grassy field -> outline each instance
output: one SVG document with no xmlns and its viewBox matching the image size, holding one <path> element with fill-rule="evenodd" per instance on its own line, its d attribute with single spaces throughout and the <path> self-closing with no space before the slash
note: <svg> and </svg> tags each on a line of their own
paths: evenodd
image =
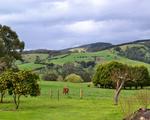
<svg viewBox="0 0 150 120">
<path fill-rule="evenodd" d="M 30 63 L 27 63 L 23 64 L 19 64 L 18 66 L 20 70 L 32 70 L 43 67 L 46 65 L 38 64 Z"/>
<path fill-rule="evenodd" d="M 35 98 L 29 97 L 22 97 L 21 100 L 21 104 L 19 110 L 15 111 L 14 108 L 14 104 L 10 101 L 12 101 L 12 98 L 6 96 L 5 99 L 8 103 L 0 104 L 0 120 L 67 120 L 65 119 L 74 120 L 121 120 L 123 115 L 119 106 L 114 106 L 113 103 L 113 96 L 114 90 L 110 89 L 103 89 L 91 87 L 87 87 L 87 84 L 83 83 L 82 84 L 76 83 L 54 82 L 46 82 L 40 81 L 41 92 L 41 96 Z M 122 91 L 121 95 L 122 97 L 126 97 L 132 95 L 137 91 L 135 90 L 124 90 L 126 91 Z M 70 93 L 67 97 L 62 94 L 62 90 L 64 86 L 68 86 L 70 89 Z M 84 89 L 83 90 L 84 95 L 83 99 L 80 99 L 79 94 L 80 88 Z M 50 97 L 49 92 L 51 88 L 53 92 L 52 100 Z M 59 102 L 57 97 L 58 89 L 60 90 L 60 97 Z"/>
<path fill-rule="evenodd" d="M 73 62 L 78 61 L 87 61 L 94 60 L 94 58 L 95 56 L 99 58 L 101 60 L 97 61 L 97 64 L 99 64 L 107 62 L 114 61 L 114 60 L 120 62 L 131 65 L 143 65 L 147 67 L 150 73 L 150 64 L 148 64 L 143 62 L 132 60 L 119 56 L 114 52 L 110 50 L 106 50 L 102 51 L 96 52 L 89 53 L 91 52 L 83 53 L 73 53 L 63 58 L 60 57 L 67 55 L 66 54 L 64 55 L 57 56 L 53 57 L 58 59 L 54 59 L 50 60 L 46 59 L 47 54 L 35 54 L 27 55 L 31 57 L 32 56 L 37 56 L 37 55 L 44 59 L 44 55 L 46 60 L 49 63 L 53 63 L 61 65 L 65 63 Z M 36 68 L 42 67 L 42 65 L 40 64 L 35 64 L 32 62 L 30 63 L 22 64 L 18 65 L 20 69 L 34 70 Z M 26 58 L 28 58 L 27 56 Z"/>
</svg>

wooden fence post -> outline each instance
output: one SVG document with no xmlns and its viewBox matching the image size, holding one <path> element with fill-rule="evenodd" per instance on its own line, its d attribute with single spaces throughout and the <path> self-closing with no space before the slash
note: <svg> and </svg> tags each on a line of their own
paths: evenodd
<svg viewBox="0 0 150 120">
<path fill-rule="evenodd" d="M 52 100 L 52 95 L 53 95 L 51 87 L 49 93 L 50 91 L 50 97 Z"/>
<path fill-rule="evenodd" d="M 60 98 L 59 94 L 60 96 L 59 91 L 59 87 L 58 90 L 58 102 L 59 100 L 59 96 Z"/>
<path fill-rule="evenodd" d="M 80 89 L 80 99 L 83 99 L 83 91 L 84 90 Z"/>
</svg>

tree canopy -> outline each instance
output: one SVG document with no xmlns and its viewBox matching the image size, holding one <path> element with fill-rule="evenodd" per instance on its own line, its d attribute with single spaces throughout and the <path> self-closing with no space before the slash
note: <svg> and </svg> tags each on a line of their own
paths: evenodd
<svg viewBox="0 0 150 120">
<path fill-rule="evenodd" d="M 150 83 L 150 79 L 148 69 L 144 66 L 131 66 L 117 62 L 113 61 L 112 62 L 104 64 L 99 65 L 95 74 L 93 78 L 93 82 L 95 86 L 100 85 L 101 87 L 110 88 L 116 88 L 116 92 L 114 97 L 115 103 L 116 105 L 118 102 L 118 97 L 121 90 L 124 85 L 124 88 L 126 84 L 130 82 L 137 88 L 139 86 L 141 86 L 141 89 L 144 86 L 148 86 Z"/>
<path fill-rule="evenodd" d="M 37 81 L 40 78 L 37 75 L 29 71 L 20 71 L 16 72 L 9 70 L 4 72 L 0 75 L 0 88 L 1 98 L 1 102 L 3 102 L 3 98 L 4 94 L 8 91 L 9 94 L 13 96 L 15 105 L 16 105 L 16 109 L 18 109 L 20 102 L 20 97 L 23 96 L 28 96 L 28 95 L 32 96 L 36 96 L 40 95 L 40 90 L 39 85 Z"/>
<path fill-rule="evenodd" d="M 4 25 L 5 26 L 0 25 L 0 68 L 1 72 L 4 68 L 8 67 L 6 68 L 10 68 L 11 67 L 13 62 L 15 61 L 13 60 L 20 60 L 21 58 L 21 52 L 23 51 L 24 47 L 24 43 L 22 40 L 21 42 L 16 32 L 14 31 L 9 27 Z"/>
</svg>

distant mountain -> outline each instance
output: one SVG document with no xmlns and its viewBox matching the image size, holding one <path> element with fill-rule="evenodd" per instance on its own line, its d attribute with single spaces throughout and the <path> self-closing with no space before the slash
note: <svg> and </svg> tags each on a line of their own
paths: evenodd
<svg viewBox="0 0 150 120">
<path fill-rule="evenodd" d="M 88 44 L 77 47 L 78 48 L 82 48 L 86 49 L 87 52 L 94 52 L 102 50 L 110 47 L 113 46 L 111 43 L 98 42 L 96 43 Z"/>
<path fill-rule="evenodd" d="M 25 54 L 38 53 L 45 53 L 50 55 L 48 56 L 54 56 L 67 54 L 68 56 L 71 53 L 89 52 L 95 52 L 109 49 L 113 49 L 118 52 L 117 53 L 117 54 L 124 57 L 134 60 L 142 61 L 143 62 L 150 63 L 150 39 L 145 39 L 147 40 L 138 40 L 131 42 L 124 43 L 116 45 L 112 45 L 111 43 L 99 42 L 90 44 L 82 45 L 77 47 L 69 48 L 61 50 L 52 50 L 40 49 L 36 50 L 24 51 Z"/>
<path fill-rule="evenodd" d="M 52 50 L 42 49 L 32 50 L 24 51 L 24 54 L 39 53 L 48 53 L 55 56 L 56 55 L 66 54 L 74 52 L 84 52 L 82 51 L 87 52 L 92 52 L 99 51 L 110 47 L 113 45 L 110 43 L 99 42 L 97 43 L 88 44 L 76 47 L 70 48 L 59 50 Z"/>
</svg>

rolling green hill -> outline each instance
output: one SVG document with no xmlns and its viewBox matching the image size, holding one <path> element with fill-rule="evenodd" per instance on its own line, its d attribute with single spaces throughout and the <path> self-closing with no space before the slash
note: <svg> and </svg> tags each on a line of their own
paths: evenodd
<svg viewBox="0 0 150 120">
<path fill-rule="evenodd" d="M 120 62 L 132 65 L 142 65 L 146 66 L 149 70 L 150 72 L 150 64 L 149 64 L 142 62 L 134 60 L 129 59 L 125 57 L 118 55 L 117 52 L 111 49 L 112 50 L 107 50 L 96 52 L 77 53 L 72 53 L 68 55 L 64 54 L 66 55 L 61 55 L 53 57 L 49 59 L 46 58 L 48 57 L 45 57 L 45 63 L 52 63 L 62 65 L 66 63 L 74 63 L 78 61 L 93 61 L 95 60 L 97 64 L 106 63 L 104 62 L 115 61 L 113 60 Z M 19 68 L 24 69 L 35 70 L 33 69 L 39 68 L 44 66 L 40 64 L 34 64 L 34 59 L 30 59 L 31 61 L 31 63 L 20 64 L 19 67 Z M 42 59 L 43 55 L 43 54 L 36 54 L 37 55 L 41 57 Z M 35 54 L 29 54 L 31 55 L 27 55 L 30 56 L 34 56 Z M 44 57 L 45 56 L 48 56 L 46 55 L 44 53 Z M 26 58 L 28 59 L 28 57 L 23 57 Z"/>
<path fill-rule="evenodd" d="M 114 48 L 118 53 L 118 55 L 134 60 L 136 60 L 141 61 L 146 63 L 150 63 L 150 41 L 143 41 L 145 42 L 140 42 L 129 44 L 118 46 L 114 47 Z"/>
<path fill-rule="evenodd" d="M 146 66 L 149 70 L 150 72 L 150 41 L 148 40 L 143 40 L 145 41 L 139 40 L 141 41 L 136 41 L 128 43 L 125 43 L 117 45 L 106 44 L 98 43 L 80 46 L 81 47 L 71 48 L 67 49 L 70 50 L 74 50 L 71 52 L 64 52 L 64 50 L 62 50 L 61 54 L 55 55 L 53 55 L 51 51 L 49 54 L 47 49 L 47 53 L 43 53 L 39 52 L 40 53 L 34 53 L 33 51 L 25 54 L 24 52 L 23 57 L 23 58 L 25 62 L 22 64 L 18 64 L 19 68 L 22 69 L 34 70 L 45 66 L 47 64 L 54 63 L 52 64 L 62 65 L 66 63 L 75 63 L 83 61 L 87 62 L 88 61 L 95 61 L 97 65 L 98 64 L 105 63 L 105 62 L 114 61 L 114 60 L 120 62 L 132 65 L 142 65 Z M 83 50 L 88 49 L 92 50 L 92 46 L 93 48 L 93 50 L 99 46 L 103 47 L 101 46 L 104 45 L 104 50 L 99 51 L 95 52 L 88 52 Z M 38 55 L 41 61 L 41 64 L 34 64 L 35 61 Z M 95 44 L 95 48 L 94 46 Z M 107 46 L 107 50 L 106 48 Z"/>
</svg>

